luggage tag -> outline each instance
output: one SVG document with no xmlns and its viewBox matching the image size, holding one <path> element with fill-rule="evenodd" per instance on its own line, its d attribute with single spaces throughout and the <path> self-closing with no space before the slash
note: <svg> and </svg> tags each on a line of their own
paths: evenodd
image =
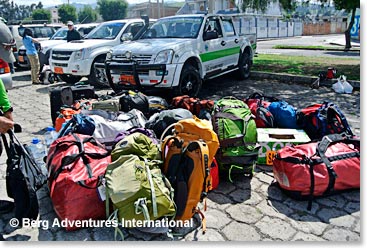
<svg viewBox="0 0 367 248">
<path fill-rule="evenodd" d="M 98 188 L 97 186 L 97 190 L 98 196 L 101 201 L 105 201 L 106 199 L 106 190 L 105 179 L 102 179 L 102 183 Z"/>
</svg>

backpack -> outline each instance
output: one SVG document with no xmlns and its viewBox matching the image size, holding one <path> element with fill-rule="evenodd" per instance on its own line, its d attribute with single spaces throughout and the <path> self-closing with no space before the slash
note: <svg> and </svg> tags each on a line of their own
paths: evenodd
<svg viewBox="0 0 367 248">
<path fill-rule="evenodd" d="M 271 128 L 275 127 L 274 118 L 274 117 L 271 112 L 267 109 L 271 103 L 275 101 L 279 101 L 277 98 L 263 95 L 263 94 L 256 92 L 252 94 L 248 97 L 248 98 L 244 100 L 250 109 L 252 114 L 255 116 L 255 121 L 257 128 Z"/>
<path fill-rule="evenodd" d="M 360 140 L 344 134 L 333 134 L 324 136 L 321 141 L 314 143 L 310 143 L 293 146 L 287 146 L 278 151 L 273 162 L 273 170 L 274 176 L 281 189 L 290 197 L 300 200 L 309 200 L 307 209 L 311 210 L 313 198 L 333 194 L 341 191 L 360 187 Z"/>
<path fill-rule="evenodd" d="M 160 168 L 162 164 L 158 145 L 154 144 L 149 137 L 141 133 L 134 133 L 127 136 L 117 143 L 111 154 L 112 162 L 108 167 L 105 175 L 106 183 L 106 194 L 111 200 L 119 219 L 130 220 L 155 220 L 162 217 L 168 217 L 173 218 L 176 211 L 173 199 L 173 190 L 169 182 L 162 173 Z"/>
<path fill-rule="evenodd" d="M 350 135 L 353 135 L 352 131 L 344 115 L 335 103 L 325 101 L 324 103 L 320 104 L 314 104 L 307 107 L 297 112 L 297 124 L 304 129 L 308 136 L 313 140 L 320 139 L 324 136 L 328 134 L 339 133 L 345 132 Z"/>
<path fill-rule="evenodd" d="M 268 109 L 272 114 L 274 117 L 274 119 L 276 127 L 281 128 L 286 128 L 295 129 L 299 128 L 297 124 L 296 109 L 291 105 L 284 101 L 276 101 L 278 102 L 273 102 L 269 105 Z"/>
<path fill-rule="evenodd" d="M 167 110 L 169 106 L 168 105 L 167 101 L 163 98 L 156 96 L 147 96 L 149 105 L 149 115 L 151 116 L 156 113 L 158 113 L 164 110 Z"/>
<path fill-rule="evenodd" d="M 274 118 L 272 114 L 265 106 L 262 99 L 246 99 L 245 102 L 248 106 L 250 108 L 251 112 L 255 117 L 255 121 L 257 128 L 271 128 L 275 126 L 274 123 Z"/>
<path fill-rule="evenodd" d="M 217 161 L 219 164 L 222 171 L 228 173 L 229 179 L 232 183 L 231 174 L 233 169 L 239 169 L 249 175 L 252 176 L 254 168 L 254 164 L 257 160 L 259 147 L 257 144 L 257 130 L 255 121 L 248 106 L 242 101 L 233 97 L 224 97 L 216 102 L 212 116 L 212 121 L 214 129 L 218 136 L 220 144 L 220 148 L 216 156 Z"/>
<path fill-rule="evenodd" d="M 209 121 L 199 119 L 195 118 L 182 120 L 171 126 L 174 126 L 174 134 L 166 137 L 162 143 L 161 149 L 164 162 L 162 170 L 175 190 L 175 203 L 177 207 L 176 220 L 190 220 L 196 212 L 200 213 L 203 218 L 203 231 L 206 231 L 205 219 L 198 207 L 198 203 L 203 201 L 206 197 L 208 192 L 211 188 L 210 166 L 218 148 L 219 144 L 217 136 L 214 132 Z M 166 131 L 171 129 L 169 126 Z"/>
<path fill-rule="evenodd" d="M 105 219 L 105 205 L 98 193 L 97 188 L 102 185 L 102 180 L 107 167 L 111 161 L 110 155 L 104 147 L 91 136 L 74 133 L 71 133 L 53 142 L 50 147 L 47 158 L 47 165 L 49 173 L 48 184 L 50 191 L 50 195 L 55 212 L 62 221 L 66 219 L 70 221 L 77 220 L 100 219 Z M 79 228 L 68 223 L 65 230 L 74 230 Z"/>
<path fill-rule="evenodd" d="M 149 105 L 148 98 L 143 93 L 131 91 L 127 91 L 119 98 L 120 106 L 120 110 L 124 112 L 128 112 L 134 109 L 140 110 L 144 115 L 144 116 L 148 118 L 149 116 Z"/>
<path fill-rule="evenodd" d="M 150 117 L 145 126 L 145 128 L 153 130 L 159 139 L 160 138 L 167 127 L 181 120 L 186 119 L 192 118 L 193 116 L 191 112 L 185 109 L 173 109 L 171 110 L 164 110 L 159 113 L 157 113 Z"/>
<path fill-rule="evenodd" d="M 1 134 L 6 152 L 7 156 L 6 164 L 7 164 L 5 177 L 6 181 L 6 189 L 8 197 L 14 199 L 15 207 L 15 218 L 19 220 L 19 223 L 22 223 L 22 219 L 25 218 L 36 220 L 39 212 L 39 206 L 36 192 L 47 182 L 47 175 L 43 174 L 41 167 L 34 160 L 28 151 L 25 146 L 23 146 L 15 135 L 12 130 L 8 131 L 9 139 L 9 143 L 5 135 L 6 134 Z"/>
<path fill-rule="evenodd" d="M 201 110 L 213 111 L 212 110 L 214 105 L 214 101 L 212 100 L 201 100 L 198 98 L 191 97 L 187 95 L 173 97 L 171 105 L 175 108 L 181 108 L 189 110 L 193 115 L 199 116 Z"/>
</svg>

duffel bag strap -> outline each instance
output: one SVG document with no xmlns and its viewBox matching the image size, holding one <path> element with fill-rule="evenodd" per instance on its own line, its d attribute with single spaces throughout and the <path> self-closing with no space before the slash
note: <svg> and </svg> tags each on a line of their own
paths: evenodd
<svg viewBox="0 0 367 248">
<path fill-rule="evenodd" d="M 325 154 L 327 149 L 331 144 L 336 142 L 345 140 L 345 136 L 338 134 L 331 134 L 333 135 L 328 135 L 324 136 L 322 140 L 317 144 L 316 150 L 321 159 L 325 164 L 327 168 L 329 176 L 329 183 L 327 188 L 324 194 L 326 194 L 332 190 L 334 186 L 337 175 L 330 161 L 326 155 Z"/>
</svg>

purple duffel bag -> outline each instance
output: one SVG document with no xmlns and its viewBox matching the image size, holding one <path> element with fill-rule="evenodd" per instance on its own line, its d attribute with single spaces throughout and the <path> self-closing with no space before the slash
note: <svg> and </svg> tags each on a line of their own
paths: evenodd
<svg viewBox="0 0 367 248">
<path fill-rule="evenodd" d="M 157 138 L 153 130 L 148 129 L 144 128 L 132 127 L 126 131 L 118 133 L 114 141 L 115 145 L 116 144 L 121 140 L 127 136 L 133 133 L 138 132 L 143 134 L 151 138 L 153 144 L 159 144 L 159 140 Z"/>
</svg>

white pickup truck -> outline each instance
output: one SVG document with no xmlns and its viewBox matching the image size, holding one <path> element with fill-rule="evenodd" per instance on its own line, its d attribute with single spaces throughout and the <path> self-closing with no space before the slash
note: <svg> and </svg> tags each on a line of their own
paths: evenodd
<svg viewBox="0 0 367 248">
<path fill-rule="evenodd" d="M 108 52 L 104 65 L 98 62 L 97 67 L 105 67 L 110 86 L 116 91 L 131 88 L 139 89 L 143 91 L 154 88 L 160 88 L 173 89 L 173 95 L 186 95 L 196 96 L 199 92 L 203 81 L 212 78 L 237 70 L 240 79 L 245 79 L 249 77 L 254 55 L 254 51 L 248 38 L 236 32 L 231 16 L 211 14 L 190 14 L 173 16 L 162 18 L 147 29 L 140 39 L 114 47 Z"/>
<path fill-rule="evenodd" d="M 88 77 L 90 84 L 96 86 L 109 86 L 105 75 L 104 70 L 95 69 L 94 64 L 97 62 L 104 62 L 107 53 L 112 47 L 120 44 L 134 36 L 144 27 L 145 23 L 143 19 L 126 19 L 124 20 L 117 20 L 105 22 L 101 24 L 94 29 L 82 40 L 77 40 L 58 45 L 52 48 L 51 55 L 49 61 L 51 70 L 56 74 L 64 81 L 71 84 L 78 82 L 83 76 Z"/>
</svg>

